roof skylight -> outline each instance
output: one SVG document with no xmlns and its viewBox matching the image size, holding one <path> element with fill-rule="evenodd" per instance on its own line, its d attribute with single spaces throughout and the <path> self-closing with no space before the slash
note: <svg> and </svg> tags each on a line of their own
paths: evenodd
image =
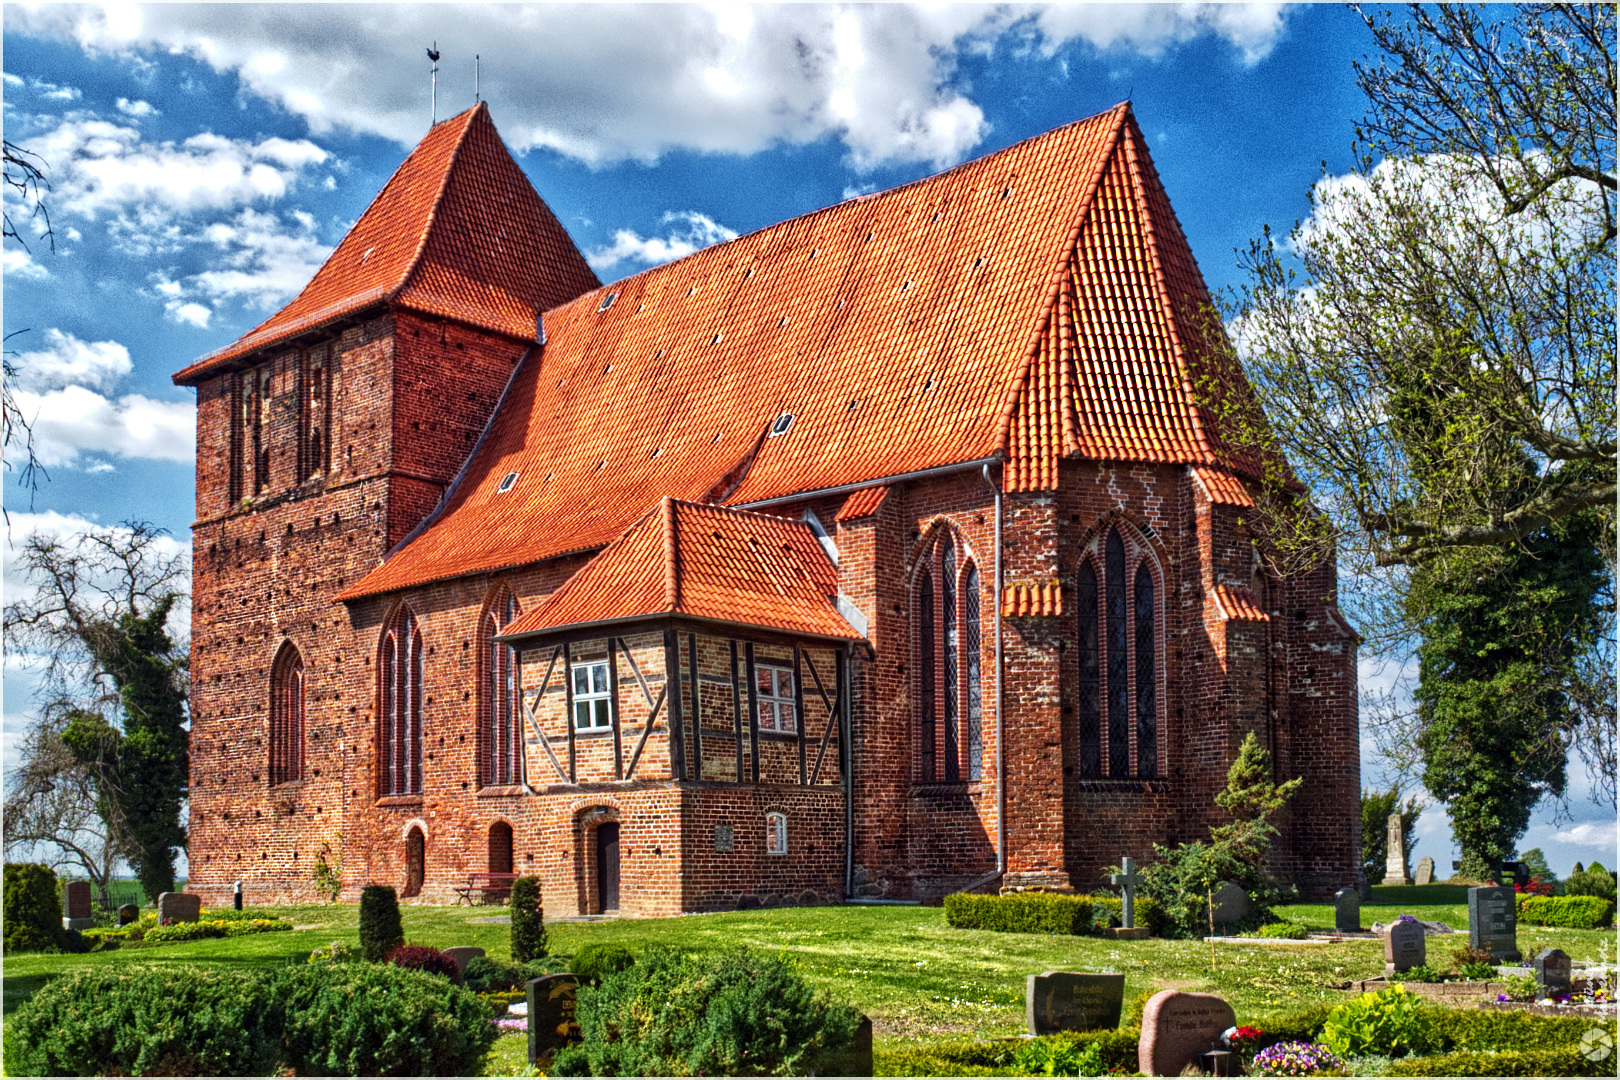
<svg viewBox="0 0 1620 1080">
<path fill-rule="evenodd" d="M 598 312 L 604 312 L 610 308 L 617 298 L 618 292 L 609 292 L 604 297 L 600 303 L 598 308 Z"/>
<path fill-rule="evenodd" d="M 519 476 L 517 471 L 506 473 L 502 479 L 497 489 L 496 494 L 504 494 L 512 490 Z"/>
<path fill-rule="evenodd" d="M 786 433 L 790 428 L 794 420 L 794 415 L 790 413 L 783 413 L 776 418 L 769 433 L 769 437 L 775 437 Z"/>
</svg>

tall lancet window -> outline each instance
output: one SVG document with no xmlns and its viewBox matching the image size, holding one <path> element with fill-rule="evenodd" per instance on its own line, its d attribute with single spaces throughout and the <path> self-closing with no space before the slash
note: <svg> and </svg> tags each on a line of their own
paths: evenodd
<svg viewBox="0 0 1620 1080">
<path fill-rule="evenodd" d="M 272 666 L 271 685 L 269 744 L 269 776 L 271 786 L 299 781 L 304 778 L 305 706 L 305 671 L 299 650 L 290 642 L 284 642 Z"/>
<path fill-rule="evenodd" d="M 947 535 L 940 548 L 942 642 L 943 646 L 942 679 L 944 780 L 953 782 L 960 779 L 958 677 L 957 667 L 960 651 L 956 602 L 956 567 L 954 546 Z"/>
<path fill-rule="evenodd" d="M 422 792 L 422 764 L 423 644 L 414 615 L 407 606 L 400 604 L 384 629 L 379 660 L 379 792 L 384 795 L 418 794 Z"/>
<path fill-rule="evenodd" d="M 983 729 L 982 655 L 980 625 L 980 580 L 976 565 L 969 563 L 963 578 L 963 617 L 966 696 L 967 702 L 966 717 L 968 741 L 968 780 L 975 781 L 982 779 L 983 751 Z"/>
<path fill-rule="evenodd" d="M 1093 563 L 1088 559 L 1082 566 L 1077 581 L 1076 602 L 1078 613 L 1078 735 L 1080 759 L 1080 776 L 1084 779 L 1098 779 L 1102 777 L 1100 708 L 1101 673 L 1099 663 L 1099 636 L 1098 581 Z"/>
<path fill-rule="evenodd" d="M 937 723 L 936 708 L 936 637 L 933 577 L 924 569 L 918 584 L 919 672 L 919 695 L 920 717 L 918 753 L 921 765 L 920 778 L 924 781 L 935 780 L 935 728 Z"/>
<path fill-rule="evenodd" d="M 1105 583 L 1106 605 L 1108 729 L 1108 774 L 1112 777 L 1128 776 L 1130 771 L 1129 750 L 1130 707 L 1125 557 L 1122 540 L 1117 529 L 1110 531 L 1105 546 Z"/>
<path fill-rule="evenodd" d="M 493 639 L 517 618 L 516 599 L 509 593 L 503 593 L 490 606 L 484 617 L 481 636 L 484 674 L 481 687 L 481 753 L 483 760 L 481 783 L 487 786 L 508 786 L 522 783 L 521 735 L 521 708 L 518 694 L 516 657 L 511 647 Z"/>
<path fill-rule="evenodd" d="M 1147 564 L 1144 560 L 1138 567 L 1134 584 L 1137 752 L 1137 774 L 1142 777 L 1155 777 L 1157 773 L 1156 722 L 1156 684 L 1154 606 L 1154 582 Z"/>
</svg>

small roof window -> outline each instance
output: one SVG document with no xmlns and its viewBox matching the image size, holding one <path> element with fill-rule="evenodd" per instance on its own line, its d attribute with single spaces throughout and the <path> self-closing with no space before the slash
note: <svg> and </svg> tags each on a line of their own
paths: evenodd
<svg viewBox="0 0 1620 1080">
<path fill-rule="evenodd" d="M 775 437 L 786 433 L 790 428 L 795 418 L 793 414 L 789 413 L 783 413 L 778 416 L 774 422 L 769 433 L 769 437 Z"/>
<path fill-rule="evenodd" d="M 604 296 L 599 305 L 598 310 L 599 313 L 608 310 L 613 304 L 617 298 L 618 292 L 609 292 Z"/>
<path fill-rule="evenodd" d="M 498 486 L 496 494 L 504 494 L 512 490 L 520 474 L 514 471 L 504 475 Z"/>
</svg>

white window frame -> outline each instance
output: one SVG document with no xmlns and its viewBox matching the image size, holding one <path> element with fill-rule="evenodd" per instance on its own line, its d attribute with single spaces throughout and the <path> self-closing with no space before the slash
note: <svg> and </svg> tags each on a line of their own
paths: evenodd
<svg viewBox="0 0 1620 1080">
<path fill-rule="evenodd" d="M 575 661 L 571 666 L 573 721 L 576 731 L 603 731 L 612 729 L 613 715 L 611 696 L 612 681 L 608 660 Z M 594 674 L 600 670 L 602 689 L 594 689 L 595 681 Z M 586 710 L 587 723 L 581 723 L 581 707 Z M 587 689 L 581 692 L 579 680 L 583 675 Z"/>
<path fill-rule="evenodd" d="M 793 669 L 785 664 L 758 662 L 756 666 L 756 690 L 760 730 L 791 734 L 798 733 L 798 719 L 793 680 L 794 676 Z M 759 685 L 762 675 L 769 679 L 769 692 Z M 787 692 L 785 696 L 780 692 L 784 677 L 787 682 Z M 781 719 L 784 713 L 790 720 L 785 727 Z M 771 723 L 764 722 L 767 715 L 773 718 Z"/>
<path fill-rule="evenodd" d="M 766 816 L 766 854 L 771 855 L 788 855 L 787 816 L 782 812 L 768 812 Z"/>
</svg>

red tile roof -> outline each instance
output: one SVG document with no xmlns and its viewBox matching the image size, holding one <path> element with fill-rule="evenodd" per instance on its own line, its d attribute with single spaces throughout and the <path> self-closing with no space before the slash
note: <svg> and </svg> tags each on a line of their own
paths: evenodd
<svg viewBox="0 0 1620 1080">
<path fill-rule="evenodd" d="M 596 290 L 546 314 L 546 348 L 525 364 L 459 484 L 420 532 L 341 598 L 350 599 L 601 547 L 664 496 L 735 505 L 886 478 L 943 465 L 1003 457 L 1007 490 L 1052 488 L 1060 455 L 1241 468 L 1216 442 L 1191 390 L 1203 285 L 1126 104 L 935 176 L 790 220 Z M 522 475 L 512 492 L 496 495 L 499 479 L 512 471 Z"/>
<path fill-rule="evenodd" d="M 1252 497 L 1240 479 L 1232 474 L 1223 470 L 1194 466 L 1190 470 L 1202 486 L 1211 502 L 1244 507 L 1251 507 L 1255 505 Z"/>
<path fill-rule="evenodd" d="M 1270 616 L 1260 606 L 1253 592 L 1245 586 L 1218 584 L 1214 588 L 1216 599 L 1225 617 L 1229 620 L 1270 621 Z"/>
<path fill-rule="evenodd" d="M 538 605 L 507 629 L 507 636 L 522 637 L 576 626 L 675 616 L 830 638 L 857 640 L 861 637 L 839 614 L 832 598 L 837 594 L 837 571 L 808 525 L 779 517 L 666 498 Z"/>
<path fill-rule="evenodd" d="M 1004 588 L 1002 598 L 1002 615 L 1010 617 L 1028 617 L 1032 616 L 1053 617 L 1063 615 L 1061 584 L 1055 580 L 1042 582 L 1024 583 L 1010 583 Z"/>
<path fill-rule="evenodd" d="M 891 490 L 886 484 L 858 490 L 847 497 L 837 513 L 835 520 L 839 522 L 849 521 L 871 516 L 877 512 Z"/>
<path fill-rule="evenodd" d="M 482 104 L 434 126 L 397 171 L 307 286 L 284 308 L 227 348 L 199 360 L 173 376 L 176 383 L 193 386 L 234 360 L 384 302 L 464 322 L 518 338 L 535 338 L 537 315 L 600 284 L 565 231 L 508 153 L 490 118 L 487 105 Z"/>
</svg>

